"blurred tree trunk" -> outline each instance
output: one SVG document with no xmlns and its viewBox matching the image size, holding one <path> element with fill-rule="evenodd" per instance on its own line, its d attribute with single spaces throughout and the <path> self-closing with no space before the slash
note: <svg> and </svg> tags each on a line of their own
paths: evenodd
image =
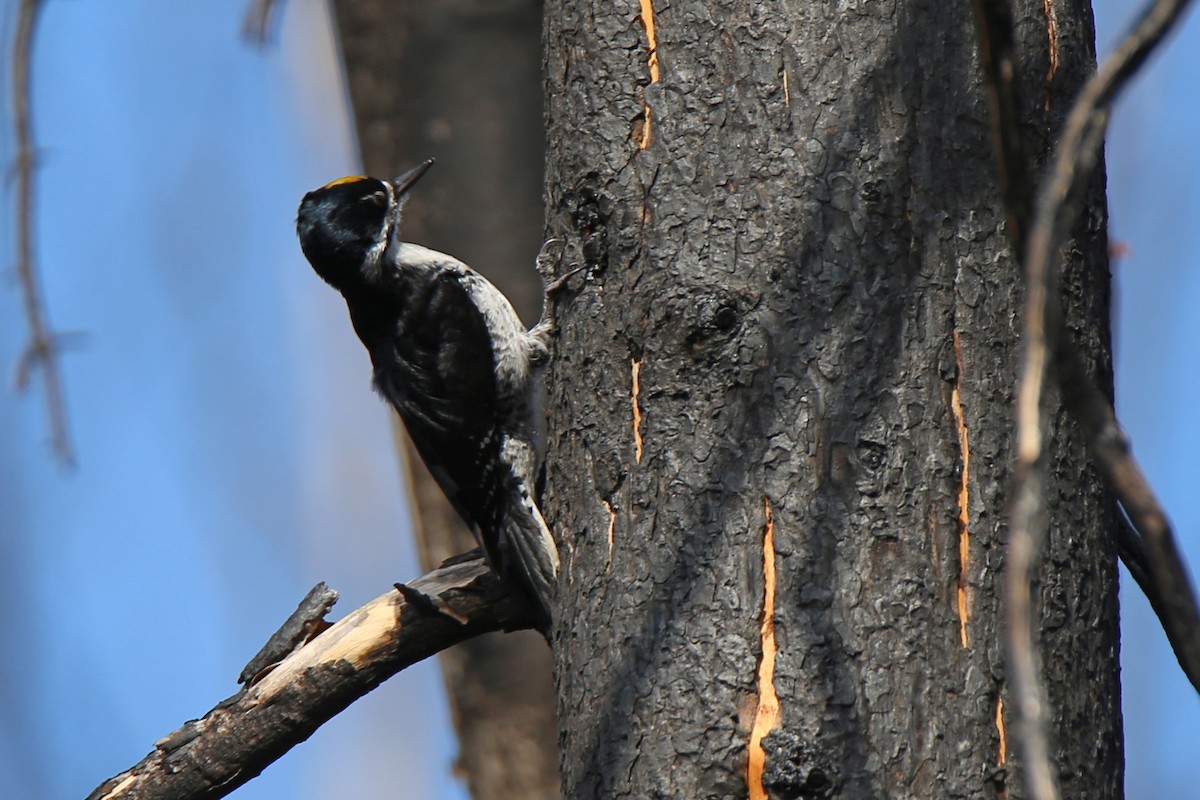
<svg viewBox="0 0 1200 800">
<path fill-rule="evenodd" d="M 591 266 L 589 285 L 564 301 L 551 384 L 547 516 L 561 543 L 563 570 L 554 642 L 566 797 L 745 797 L 752 797 L 1024 797 L 1009 715 L 1001 602 L 1021 281 L 1006 230 L 970 3 L 698 3 L 572 3 L 548 0 L 545 13 L 548 122 L 547 198 L 551 233 L 569 240 L 572 260 Z M 1048 457 L 1050 537 L 1036 593 L 1054 753 L 1066 798 L 1118 798 L 1123 791 L 1113 504 L 1087 461 L 1078 432 L 1054 406 Z M 1021 0 L 1015 8 L 1029 150 L 1044 158 L 1076 89 L 1094 66 L 1092 19 L 1087 5 Z M 1102 177 L 1093 185 L 1090 214 L 1070 246 L 1063 288 L 1071 326 L 1102 382 L 1111 386 L 1105 210 Z"/>
<path fill-rule="evenodd" d="M 452 254 L 484 273 L 512 299 L 525 320 L 537 320 L 542 293 L 533 267 L 542 232 L 541 188 L 545 134 L 542 121 L 540 3 L 533 0 L 459 0 L 436 3 L 336 0 L 335 9 L 365 172 L 386 178 L 431 156 L 439 162 L 405 212 L 405 238 Z M 551 654 L 539 634 L 528 632 L 486 636 L 455 647 L 440 656 L 460 745 L 458 769 L 476 800 L 519 798 L 551 800 L 560 796 Z M 429 569 L 448 557 L 477 546 L 401 433 L 397 439 L 408 471 L 423 565 Z"/>
</svg>

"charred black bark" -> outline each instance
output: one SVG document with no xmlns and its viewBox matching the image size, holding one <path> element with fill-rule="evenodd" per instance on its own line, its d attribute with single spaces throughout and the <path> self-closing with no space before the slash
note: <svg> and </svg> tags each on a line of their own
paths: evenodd
<svg viewBox="0 0 1200 800">
<path fill-rule="evenodd" d="M 1022 797 L 1007 719 L 1000 585 L 1013 443 L 1013 394 L 1022 292 L 999 189 L 971 6 L 965 2 L 868 5 L 644 3 L 640 7 L 548 2 L 545 19 L 549 143 L 546 195 L 551 235 L 566 237 L 573 261 L 590 266 L 591 282 L 564 317 L 553 374 L 548 519 L 562 540 L 563 581 L 555 643 L 567 797 L 718 797 L 776 797 Z M 1042 655 L 1052 709 L 1052 745 L 1066 797 L 1122 796 L 1114 512 L 1072 425 L 1057 411 L 1048 463 L 1051 535 L 1040 585 Z M 1074 93 L 1094 65 L 1092 23 L 1087 5 L 1021 2 L 1016 25 L 1029 150 L 1044 159 Z M 1071 327 L 1094 370 L 1110 386 L 1109 283 L 1102 179 L 1095 182 L 1089 218 L 1077 229 L 1062 287 Z"/>
</svg>

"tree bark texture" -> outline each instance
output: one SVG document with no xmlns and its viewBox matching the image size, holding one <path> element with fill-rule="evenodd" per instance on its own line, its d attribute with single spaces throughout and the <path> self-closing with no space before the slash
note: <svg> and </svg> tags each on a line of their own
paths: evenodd
<svg viewBox="0 0 1200 800">
<path fill-rule="evenodd" d="M 551 382 L 546 514 L 560 541 L 563 573 L 554 639 L 565 795 L 572 798 L 653 797 L 1024 797 L 1008 710 L 1001 596 L 1022 290 L 996 179 L 988 108 L 970 3 L 654 2 L 615 4 L 548 1 L 545 16 L 548 154 L 546 198 L 551 235 L 567 238 L 572 260 L 590 267 L 588 285 L 564 304 Z M 1054 401 L 1048 454 L 1050 535 L 1036 591 L 1053 748 L 1065 798 L 1122 796 L 1114 505 L 1086 459 L 1079 435 Z M 1043 162 L 1075 92 L 1094 66 L 1092 19 L 1086 3 L 1022 0 L 1015 8 L 1026 137 Z M 1062 289 L 1072 329 L 1103 384 L 1111 386 L 1106 220 L 1101 177 L 1092 188 L 1090 213 L 1070 245 Z"/>
<path fill-rule="evenodd" d="M 377 0 L 337 0 L 334 4 L 365 171 L 375 176 L 392 176 L 432 155 L 438 162 L 405 209 L 405 238 L 450 253 L 484 273 L 511 298 L 526 321 L 537 319 L 542 294 L 534 266 L 542 229 L 541 185 L 544 139 L 541 119 L 540 48 L 540 4 L 534 0 L 458 0 L 430 3 Z M 551 656 L 539 633 L 523 632 L 489 635 L 463 643 L 439 656 L 460 746 L 458 769 L 476 800 L 518 797 L 545 800 L 560 797 Z M 428 570 L 446 558 L 477 546 L 408 442 L 401 436 L 417 524 L 422 565 Z"/>
</svg>

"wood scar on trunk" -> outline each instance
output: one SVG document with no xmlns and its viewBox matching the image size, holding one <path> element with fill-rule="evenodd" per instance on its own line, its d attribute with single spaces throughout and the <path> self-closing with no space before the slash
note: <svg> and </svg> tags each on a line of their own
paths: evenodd
<svg viewBox="0 0 1200 800">
<path fill-rule="evenodd" d="M 611 572 L 614 547 L 615 527 L 617 513 L 613 505 L 606 499 L 601 499 L 609 515 L 609 521 L 607 531 L 607 544 L 608 550 L 605 571 Z"/>
<path fill-rule="evenodd" d="M 1044 113 L 1048 119 L 1051 103 L 1050 87 L 1059 66 L 1059 59 L 1055 13 L 1052 0 L 1044 0 L 1044 11 L 1047 30 L 1049 64 L 1046 76 L 1046 94 L 1044 104 Z"/>
<path fill-rule="evenodd" d="M 1005 764 L 1007 759 L 1007 750 L 1006 731 L 1003 716 L 1003 696 L 997 698 L 995 722 L 999 738 L 997 766 L 1001 766 Z"/>
<path fill-rule="evenodd" d="M 1059 59 L 1055 16 L 1052 0 L 1044 0 L 1044 10 L 1047 28 L 1049 52 L 1049 66 L 1046 78 L 1048 83 L 1054 78 L 1059 64 Z"/>
<path fill-rule="evenodd" d="M 957 602 L 962 648 L 968 647 L 968 617 L 969 613 L 968 582 L 970 533 L 969 500 L 969 474 L 970 462 L 969 439 L 960 390 L 964 369 L 961 345 L 958 330 L 953 330 L 953 341 L 956 372 L 951 394 L 951 405 L 959 443 L 962 466 L 958 495 L 958 524 L 960 567 L 957 590 Z"/>
<path fill-rule="evenodd" d="M 766 757 L 761 740 L 771 731 L 778 727 L 781 715 L 778 697 L 773 683 L 775 662 L 777 651 L 774 620 L 776 585 L 774 534 L 774 523 L 769 498 L 764 495 L 763 502 L 765 521 L 763 536 L 763 560 L 764 592 L 762 616 L 760 628 L 761 654 L 757 678 L 758 702 L 748 746 L 747 780 L 750 800 L 767 800 L 768 796 L 763 783 L 763 775 Z"/>
<path fill-rule="evenodd" d="M 641 21 L 647 36 L 648 48 L 648 56 L 647 61 L 651 84 L 659 82 L 660 76 L 654 15 L 652 0 L 639 0 Z M 639 150 L 646 150 L 649 146 L 651 138 L 651 108 L 643 101 L 644 120 L 639 145 Z"/>
<path fill-rule="evenodd" d="M 632 405 L 633 433 L 635 448 L 635 462 L 640 464 L 643 453 L 643 441 L 641 432 L 642 416 L 639 399 L 640 391 L 640 373 L 642 361 L 637 359 L 631 359 L 631 393 Z"/>
</svg>

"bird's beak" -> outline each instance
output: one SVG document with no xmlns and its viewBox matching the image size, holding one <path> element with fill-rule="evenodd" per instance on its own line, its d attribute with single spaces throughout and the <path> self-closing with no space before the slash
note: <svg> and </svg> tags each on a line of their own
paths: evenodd
<svg viewBox="0 0 1200 800">
<path fill-rule="evenodd" d="M 391 181 L 395 189 L 397 197 L 401 197 L 407 193 L 411 188 L 434 164 L 434 159 L 430 158 L 418 166 L 405 172 Z"/>
</svg>

